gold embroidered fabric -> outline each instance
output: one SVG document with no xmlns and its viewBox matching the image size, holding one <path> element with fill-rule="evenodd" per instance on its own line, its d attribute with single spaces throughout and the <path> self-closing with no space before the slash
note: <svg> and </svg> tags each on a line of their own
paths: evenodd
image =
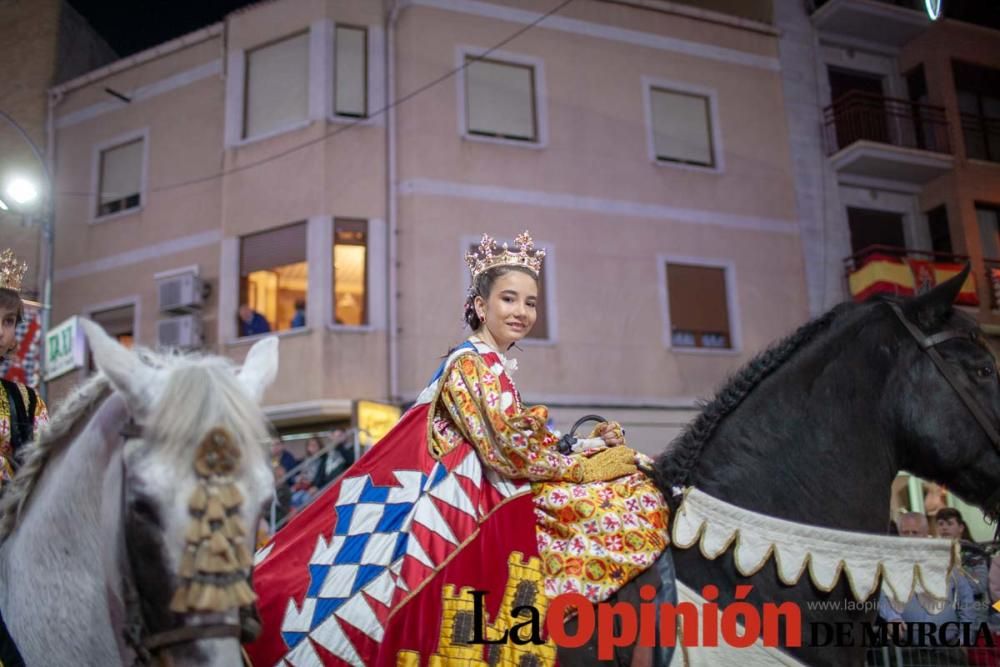
<svg viewBox="0 0 1000 667">
<path fill-rule="evenodd" d="M 14 476 L 11 428 L 11 416 L 12 410 L 6 391 L 0 388 L 0 487 Z M 37 436 L 40 428 L 48 420 L 47 409 L 43 400 L 38 396 L 34 416 L 34 435 Z M 29 397 L 26 385 L 17 384 L 22 396 L 22 401 L 26 407 L 29 403 Z"/>
<path fill-rule="evenodd" d="M 537 544 L 545 575 L 544 592 L 550 597 L 565 593 L 580 593 L 594 602 L 602 601 L 651 565 L 668 545 L 668 509 L 660 492 L 643 474 L 636 471 L 634 450 L 622 447 L 566 456 L 557 451 L 557 437 L 546 427 L 547 411 L 542 407 L 524 408 L 501 360 L 493 353 L 470 353 L 456 358 L 444 375 L 434 418 L 431 438 L 437 451 L 448 452 L 462 439 L 475 446 L 483 462 L 508 478 L 530 480 L 535 508 Z"/>
</svg>

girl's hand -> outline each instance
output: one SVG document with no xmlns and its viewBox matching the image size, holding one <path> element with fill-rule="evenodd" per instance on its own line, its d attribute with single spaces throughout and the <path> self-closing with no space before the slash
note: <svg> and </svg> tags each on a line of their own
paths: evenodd
<svg viewBox="0 0 1000 667">
<path fill-rule="evenodd" d="M 596 426 L 592 435 L 594 437 L 599 437 L 603 440 L 606 447 L 610 447 L 621 446 L 625 444 L 624 431 L 619 423 L 615 422 L 602 422 Z"/>
</svg>

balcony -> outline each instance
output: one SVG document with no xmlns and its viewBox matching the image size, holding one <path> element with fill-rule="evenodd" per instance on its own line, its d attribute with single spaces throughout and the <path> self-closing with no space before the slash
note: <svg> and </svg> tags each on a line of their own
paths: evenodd
<svg viewBox="0 0 1000 667">
<path fill-rule="evenodd" d="M 849 41 L 867 41 L 890 47 L 899 48 L 918 35 L 932 23 L 924 10 L 922 1 L 908 0 L 827 0 L 815 3 L 819 6 L 812 14 L 812 20 L 815 27 L 826 36 L 840 36 Z"/>
<path fill-rule="evenodd" d="M 910 296 L 923 292 L 960 272 L 968 261 L 966 256 L 940 253 L 888 246 L 875 245 L 868 247 L 844 260 L 845 274 L 850 294 L 854 301 L 864 301 L 877 294 L 900 296 Z M 958 297 L 956 304 L 975 307 L 979 305 L 974 275 L 970 275 Z M 995 263 L 997 280 L 1000 280 L 1000 260 Z M 998 283 L 993 283 L 996 294 Z"/>
<path fill-rule="evenodd" d="M 842 174 L 897 181 L 919 186 L 950 170 L 953 165 L 949 141 L 948 124 L 943 107 L 933 106 L 861 91 L 850 91 L 824 109 L 824 138 L 832 166 Z"/>
</svg>

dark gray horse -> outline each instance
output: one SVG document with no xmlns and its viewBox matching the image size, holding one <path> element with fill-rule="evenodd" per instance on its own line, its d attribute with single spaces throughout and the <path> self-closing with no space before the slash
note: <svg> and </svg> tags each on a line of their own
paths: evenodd
<svg viewBox="0 0 1000 667">
<path fill-rule="evenodd" d="M 944 484 L 955 494 L 996 516 L 1000 495 L 1000 459 L 996 431 L 1000 414 L 1000 389 L 994 357 L 982 339 L 975 320 L 952 307 L 969 269 L 920 297 L 904 300 L 878 299 L 861 304 L 845 303 L 811 322 L 755 358 L 733 378 L 656 461 L 654 477 L 668 499 L 673 488 L 690 484 L 734 505 L 788 520 L 838 529 L 884 534 L 887 529 L 890 483 L 901 469 Z M 779 582 L 773 562 L 752 577 L 744 578 L 735 570 L 731 551 L 714 561 L 704 559 L 696 549 L 672 551 L 680 579 L 697 591 L 710 582 L 720 586 L 720 606 L 732 601 L 736 584 L 753 584 L 753 603 L 787 600 L 802 603 L 804 644 L 792 654 L 809 665 L 863 663 L 864 648 L 838 649 L 809 646 L 808 621 L 840 622 L 871 623 L 875 612 L 811 611 L 803 603 L 813 600 L 846 600 L 852 597 L 844 578 L 829 595 L 815 588 L 805 576 L 794 588 Z M 926 352 L 918 339 L 935 352 Z"/>
</svg>

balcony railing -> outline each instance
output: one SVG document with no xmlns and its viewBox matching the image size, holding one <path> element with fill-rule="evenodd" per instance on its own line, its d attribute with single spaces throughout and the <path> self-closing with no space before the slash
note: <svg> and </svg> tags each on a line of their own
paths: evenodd
<svg viewBox="0 0 1000 667">
<path fill-rule="evenodd" d="M 849 91 L 824 109 L 824 132 L 828 156 L 833 154 L 855 142 L 865 140 L 878 143 L 942 153 L 950 153 L 947 118 L 943 107 L 928 105 L 897 98 L 888 97 L 862 91 Z"/>
<path fill-rule="evenodd" d="M 872 245 L 844 260 L 845 275 L 851 296 L 856 301 L 863 301 L 877 294 L 887 294 L 897 296 L 911 296 L 921 293 L 959 273 L 968 261 L 967 256 L 910 249 L 892 246 Z M 957 298 L 958 305 L 979 306 L 974 276 L 970 275 Z M 1000 270 L 1000 260 L 995 264 Z M 1000 280 L 1000 271 L 996 274 Z"/>
<path fill-rule="evenodd" d="M 967 157 L 973 159 L 981 159 L 1000 163 L 1000 118 L 992 118 L 974 114 L 962 113 L 960 117 Z"/>
</svg>

